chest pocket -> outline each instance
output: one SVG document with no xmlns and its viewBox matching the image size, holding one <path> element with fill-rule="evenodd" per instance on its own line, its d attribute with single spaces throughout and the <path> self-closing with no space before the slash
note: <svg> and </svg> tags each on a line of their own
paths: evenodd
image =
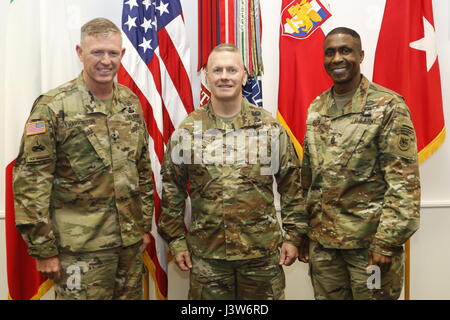
<svg viewBox="0 0 450 320">
<path fill-rule="evenodd" d="M 359 146 L 365 131 L 365 129 L 363 126 L 352 124 L 346 126 L 342 132 L 342 136 L 337 139 L 337 147 L 340 149 L 341 153 L 340 157 L 337 158 L 339 164 L 346 167 L 349 161 L 355 154 L 355 152 L 358 147 Z"/>
<path fill-rule="evenodd" d="M 71 166 L 77 177 L 81 181 L 102 170 L 110 164 L 107 158 L 103 156 L 104 152 L 100 142 L 94 133 L 91 128 L 74 127 L 66 130 L 66 138 L 61 147 L 62 150 L 67 156 Z"/>
<path fill-rule="evenodd" d="M 353 124 L 348 127 L 348 130 L 344 130 L 342 145 L 344 149 L 342 158 L 340 160 L 341 165 L 350 169 L 358 170 L 361 173 L 367 170 L 371 170 L 377 157 L 377 146 L 376 142 L 377 126 L 375 125 Z"/>
<path fill-rule="evenodd" d="M 145 142 L 143 138 L 145 127 L 138 121 L 131 121 L 133 120 L 124 121 L 124 119 L 117 117 L 112 117 L 108 123 L 110 132 L 110 136 L 112 157 L 115 165 L 118 165 L 123 162 L 129 161 L 136 162 L 141 155 L 142 147 Z"/>
<path fill-rule="evenodd" d="M 254 165 L 246 165 L 241 167 L 239 172 L 241 177 L 243 181 L 251 182 L 254 186 L 256 185 L 260 187 L 272 187 L 273 181 L 273 177 L 271 173 L 272 169 L 271 169 L 270 165 L 263 165 L 258 164 Z"/>
</svg>

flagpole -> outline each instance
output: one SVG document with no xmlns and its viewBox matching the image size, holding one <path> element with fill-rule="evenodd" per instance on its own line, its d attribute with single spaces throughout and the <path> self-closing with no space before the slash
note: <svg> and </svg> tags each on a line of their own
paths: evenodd
<svg viewBox="0 0 450 320">
<path fill-rule="evenodd" d="M 405 244 L 405 300 L 410 300 L 410 240 L 408 240 Z"/>
</svg>

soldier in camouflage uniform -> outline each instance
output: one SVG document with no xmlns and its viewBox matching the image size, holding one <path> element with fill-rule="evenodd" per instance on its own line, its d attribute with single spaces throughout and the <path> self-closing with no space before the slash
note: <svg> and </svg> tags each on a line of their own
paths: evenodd
<svg viewBox="0 0 450 320">
<path fill-rule="evenodd" d="M 397 299 L 402 290 L 404 257 L 403 245 L 419 227 L 420 191 L 416 137 L 408 108 L 401 96 L 370 81 L 360 73 L 360 65 L 364 56 L 359 35 L 353 30 L 346 28 L 336 28 L 327 35 L 324 44 L 324 64 L 327 72 L 334 81 L 334 86 L 322 94 L 313 101 L 308 111 L 302 174 L 302 183 L 306 204 L 305 210 L 309 216 L 310 231 L 300 247 L 299 260 L 306 262 L 309 258 L 310 271 L 316 299 Z"/>
<path fill-rule="evenodd" d="M 300 162 L 285 130 L 267 111 L 249 104 L 242 96 L 242 87 L 247 79 L 241 56 L 237 48 L 229 43 L 216 46 L 209 57 L 207 69 L 207 80 L 211 93 L 211 101 L 205 107 L 190 114 L 173 134 L 162 165 L 163 187 L 162 212 L 159 221 L 159 233 L 168 243 L 180 270 L 190 270 L 189 299 L 284 299 L 285 278 L 282 266 L 291 264 L 295 261 L 301 233 L 307 231 L 307 220 L 300 221 Z M 193 214 L 186 235 L 183 220 L 188 180 Z M 284 233 L 280 227 L 274 205 L 273 176 L 275 176 L 281 196 L 281 217 Z M 266 150 L 272 162 L 261 156 Z"/>
<path fill-rule="evenodd" d="M 77 52 L 85 68 L 79 77 L 40 96 L 35 102 L 26 125 L 14 171 L 14 184 L 16 225 L 28 245 L 29 254 L 37 259 L 37 270 L 55 281 L 57 299 L 142 299 L 142 250 L 148 245 L 153 209 L 153 189 L 151 165 L 148 152 L 148 138 L 138 99 L 128 88 L 113 82 L 124 53 L 120 30 L 107 19 L 94 19 L 81 28 L 81 43 L 77 47 Z"/>
</svg>

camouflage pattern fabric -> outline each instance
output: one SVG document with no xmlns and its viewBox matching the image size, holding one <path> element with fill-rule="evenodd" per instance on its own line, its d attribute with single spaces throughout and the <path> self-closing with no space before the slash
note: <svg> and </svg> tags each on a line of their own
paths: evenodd
<svg viewBox="0 0 450 320">
<path fill-rule="evenodd" d="M 308 112 L 302 173 L 302 185 L 306 199 L 306 210 L 309 215 L 311 230 L 308 236 L 326 248 L 351 249 L 366 248 L 380 254 L 391 256 L 402 253 L 402 244 L 419 228 L 420 204 L 420 189 L 416 137 L 408 108 L 402 98 L 396 93 L 370 82 L 363 76 L 361 82 L 352 99 L 343 109 L 338 109 L 334 103 L 331 89 L 325 92 L 312 102 Z"/>
<path fill-rule="evenodd" d="M 315 241 L 310 241 L 309 261 L 310 273 L 316 300 L 394 300 L 398 299 L 401 293 L 403 284 L 404 262 L 404 256 L 403 251 L 392 258 L 392 262 L 388 272 L 380 274 L 380 280 L 378 289 L 375 285 L 376 281 L 370 278 L 374 273 L 368 273 L 366 269 L 368 265 L 368 248 L 354 249 L 331 249 L 325 248 Z M 368 282 L 374 286 L 369 289 Z"/>
<path fill-rule="evenodd" d="M 283 267 L 278 264 L 279 258 L 279 254 L 275 254 L 271 256 L 252 259 L 230 261 L 218 259 L 204 259 L 196 256 L 192 256 L 193 267 L 190 273 L 190 280 L 189 299 L 196 300 L 284 300 L 285 278 Z"/>
<path fill-rule="evenodd" d="M 307 233 L 307 218 L 299 215 L 301 202 L 300 183 L 300 163 L 288 135 L 282 127 L 267 111 L 249 104 L 243 99 L 241 113 L 230 120 L 223 120 L 215 115 L 210 104 L 190 114 L 183 122 L 173 135 L 162 166 L 163 188 L 162 213 L 159 220 L 159 232 L 168 243 L 174 255 L 189 248 L 192 254 L 207 259 L 238 260 L 262 257 L 274 254 L 283 240 L 299 246 L 301 233 Z M 263 140 L 244 140 L 250 136 L 251 130 L 260 136 L 265 132 L 272 132 L 268 146 L 268 155 L 274 154 L 272 172 L 262 161 L 245 161 L 262 151 L 249 146 L 261 146 Z M 192 206 L 192 216 L 186 238 L 183 221 L 186 195 L 186 187 L 188 179 Z M 274 205 L 273 184 L 273 175 L 276 178 L 281 199 L 281 215 L 283 234 L 278 221 Z M 176 159 L 182 152 L 176 148 L 183 144 L 187 145 L 181 162 Z M 223 143 L 229 138 L 239 141 L 231 146 Z M 272 141 L 279 141 L 279 146 L 272 148 Z"/>
<path fill-rule="evenodd" d="M 98 251 L 94 252 L 74 254 L 59 254 L 62 268 L 62 276 L 60 280 L 55 283 L 56 300 L 143 300 L 143 288 L 142 284 L 143 270 L 143 261 L 140 249 L 141 242 L 131 246 Z"/>
<path fill-rule="evenodd" d="M 114 83 L 113 96 L 110 108 L 102 101 L 93 97 L 86 87 L 81 73 L 78 78 L 44 94 L 36 100 L 26 125 L 14 171 L 14 184 L 16 225 L 28 245 L 30 255 L 42 258 L 56 256 L 60 252 L 88 252 L 132 245 L 142 240 L 143 233 L 150 230 L 153 211 L 153 187 L 151 165 L 148 152 L 148 138 L 138 99 L 128 88 Z"/>
</svg>

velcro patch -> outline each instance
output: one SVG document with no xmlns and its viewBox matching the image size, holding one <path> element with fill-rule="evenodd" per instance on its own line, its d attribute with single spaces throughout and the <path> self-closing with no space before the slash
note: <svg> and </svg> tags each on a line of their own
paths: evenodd
<svg viewBox="0 0 450 320">
<path fill-rule="evenodd" d="M 398 139 L 398 146 L 401 151 L 407 151 L 411 146 L 415 139 L 414 138 L 414 129 L 406 125 L 402 125 Z"/>
<path fill-rule="evenodd" d="M 409 150 L 409 149 L 412 145 L 413 140 L 408 136 L 406 135 L 400 135 L 398 138 L 398 147 L 401 151 L 405 151 Z"/>
<path fill-rule="evenodd" d="M 26 135 L 29 136 L 38 134 L 42 134 L 46 132 L 46 128 L 45 121 L 37 121 L 33 122 L 30 122 L 26 124 Z"/>
</svg>

